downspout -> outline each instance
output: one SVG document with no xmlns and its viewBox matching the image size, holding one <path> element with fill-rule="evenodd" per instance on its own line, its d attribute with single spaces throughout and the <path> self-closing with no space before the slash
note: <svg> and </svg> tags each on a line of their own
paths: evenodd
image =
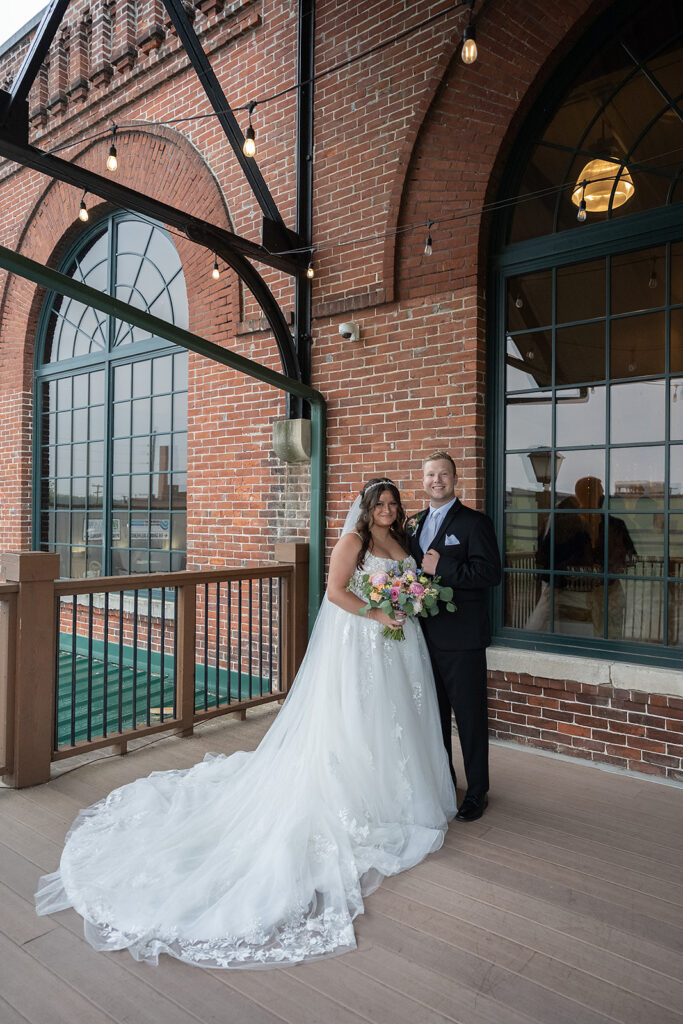
<svg viewBox="0 0 683 1024">
<path fill-rule="evenodd" d="M 106 314 L 147 331 L 156 336 L 235 370 L 310 403 L 311 419 L 310 529 L 311 535 L 309 577 L 309 632 L 312 627 L 323 595 L 326 425 L 326 401 L 319 392 L 307 385 L 206 340 L 184 329 L 169 323 L 32 260 L 0 245 L 0 267 L 47 289 L 71 298 Z"/>
</svg>

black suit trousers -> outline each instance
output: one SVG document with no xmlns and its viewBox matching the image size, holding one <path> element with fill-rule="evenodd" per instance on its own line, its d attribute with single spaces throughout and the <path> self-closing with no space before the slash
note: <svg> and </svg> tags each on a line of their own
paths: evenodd
<svg viewBox="0 0 683 1024">
<path fill-rule="evenodd" d="M 444 743 L 452 766 L 452 722 L 451 711 L 454 712 L 462 751 L 467 782 L 467 795 L 479 797 L 489 790 L 488 759 L 488 726 L 486 648 L 469 650 L 443 651 L 435 649 L 429 644 L 436 685 Z"/>
</svg>

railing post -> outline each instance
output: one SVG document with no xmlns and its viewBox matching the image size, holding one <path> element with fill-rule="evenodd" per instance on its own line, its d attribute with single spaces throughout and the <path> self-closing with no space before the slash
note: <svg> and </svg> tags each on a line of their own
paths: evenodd
<svg viewBox="0 0 683 1024">
<path fill-rule="evenodd" d="M 280 639 L 285 643 L 286 691 L 291 685 L 305 653 L 308 639 L 308 586 L 309 544 L 301 542 L 275 543 L 275 559 L 279 562 L 293 564 L 293 573 L 290 584 L 286 589 L 286 606 L 284 618 L 286 625 L 286 637 Z"/>
<path fill-rule="evenodd" d="M 4 770 L 3 774 L 11 773 L 13 762 L 14 738 L 14 680 L 16 657 L 16 595 L 12 595 L 11 599 L 0 601 L 0 765 Z"/>
<path fill-rule="evenodd" d="M 196 593 L 194 584 L 178 585 L 176 594 L 178 603 L 177 638 L 177 649 L 178 663 L 176 667 L 177 705 L 177 715 L 180 721 L 181 736 L 188 736 L 193 734 L 195 702 L 195 653 L 196 631 Z"/>
<path fill-rule="evenodd" d="M 15 788 L 23 788 L 49 781 L 52 756 L 55 703 L 55 665 L 56 645 L 54 581 L 59 575 L 60 555 L 43 552 L 20 552 L 2 554 L 2 570 L 6 580 L 19 585 L 16 607 L 16 637 L 13 696 L 14 738 L 10 782 Z"/>
</svg>

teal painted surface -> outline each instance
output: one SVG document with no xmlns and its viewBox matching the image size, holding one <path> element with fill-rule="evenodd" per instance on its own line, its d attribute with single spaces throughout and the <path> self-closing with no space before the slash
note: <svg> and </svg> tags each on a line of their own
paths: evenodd
<svg viewBox="0 0 683 1024">
<path fill-rule="evenodd" d="M 88 668 L 91 664 L 91 722 L 90 739 L 96 739 L 108 734 L 147 725 L 148 683 L 149 687 L 150 724 L 154 724 L 173 717 L 174 693 L 172 656 L 165 655 L 163 681 L 161 676 L 159 654 L 152 654 L 149 676 L 147 675 L 147 650 L 138 650 L 137 669 L 134 673 L 134 652 L 132 647 L 124 647 L 119 680 L 118 645 L 111 644 L 105 670 L 103 642 L 94 640 L 92 660 L 87 655 L 87 642 L 77 644 L 75 667 L 69 637 L 61 636 L 57 690 L 57 749 L 88 739 Z M 204 688 L 204 665 L 195 665 L 195 711 L 209 709 L 271 692 L 269 679 L 251 676 L 251 682 L 245 672 L 240 679 L 237 673 L 220 670 L 216 680 L 216 669 L 208 668 L 206 692 Z M 75 727 L 72 739 L 72 706 L 75 707 Z M 105 724 L 105 673 L 106 677 L 106 729 Z M 121 706 L 121 722 L 119 726 L 119 702 Z"/>
</svg>

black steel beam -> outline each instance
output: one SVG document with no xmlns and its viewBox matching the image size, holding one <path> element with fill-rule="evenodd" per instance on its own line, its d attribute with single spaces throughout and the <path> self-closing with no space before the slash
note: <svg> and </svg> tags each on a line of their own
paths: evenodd
<svg viewBox="0 0 683 1024">
<path fill-rule="evenodd" d="M 0 95 L 0 124 L 4 124 L 11 119 L 13 110 L 19 109 L 26 99 L 53 40 L 70 0 L 52 0 L 37 29 L 26 55 L 9 91 Z"/>
<path fill-rule="evenodd" d="M 313 190 L 313 178 L 314 56 L 315 0 L 299 0 L 298 17 L 298 64 L 297 71 L 299 86 L 297 101 L 296 178 L 296 231 L 303 245 L 310 247 L 312 238 Z M 299 364 L 304 381 L 309 381 L 311 372 L 312 292 L 312 281 L 300 274 L 295 280 L 295 341 Z M 290 415 L 300 415 L 306 411 L 300 398 L 292 397 L 290 401 Z"/>
<path fill-rule="evenodd" d="M 245 157 L 243 151 L 244 136 L 183 6 L 183 0 L 163 0 L 164 5 L 211 104 L 257 201 L 266 218 L 286 231 L 283 219 L 254 159 Z M 293 248 L 289 234 L 283 241 L 282 248 Z"/>
<path fill-rule="evenodd" d="M 259 245 L 230 232 L 207 223 L 185 212 L 121 184 L 112 176 L 105 177 L 29 145 L 20 144 L 0 133 L 0 156 L 28 167 L 107 200 L 118 207 L 142 214 L 185 232 L 194 231 L 200 233 L 208 230 L 225 250 L 279 269 L 291 275 L 305 274 L 306 260 L 302 255 L 280 255 L 269 252 Z"/>
</svg>

